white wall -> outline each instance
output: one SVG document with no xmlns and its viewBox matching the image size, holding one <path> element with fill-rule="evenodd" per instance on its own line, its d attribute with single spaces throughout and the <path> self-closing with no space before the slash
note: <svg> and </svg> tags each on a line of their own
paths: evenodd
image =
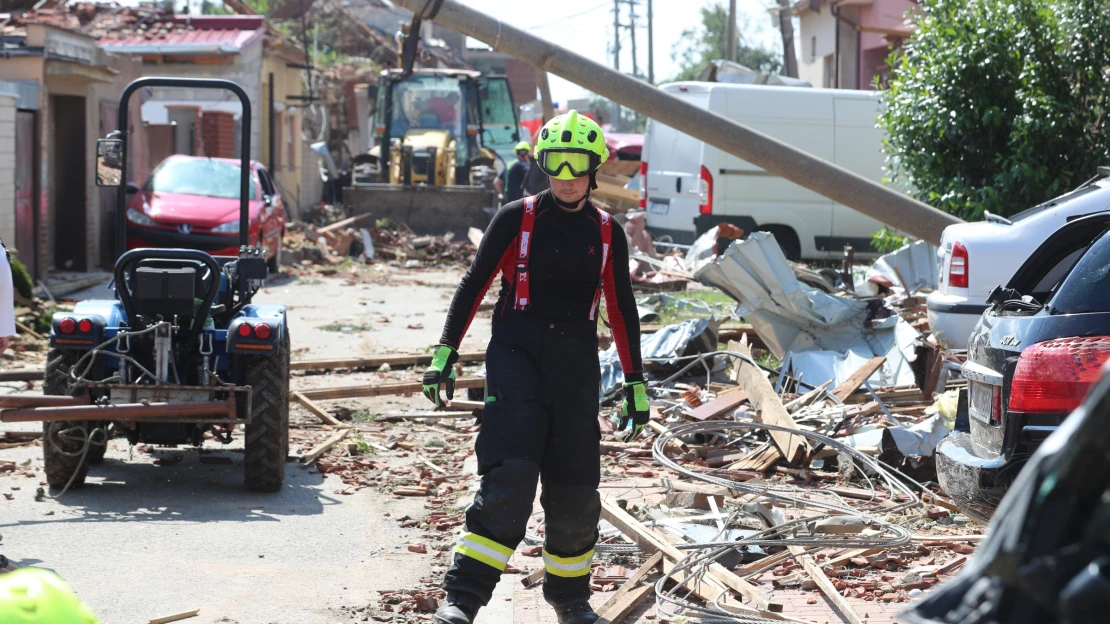
<svg viewBox="0 0 1110 624">
<path fill-rule="evenodd" d="M 826 77 L 826 57 L 836 54 L 837 19 L 828 3 L 822 3 L 821 10 L 818 14 L 807 10 L 800 16 L 798 40 L 800 45 L 799 64 L 799 78 L 808 81 L 815 87 L 836 86 L 835 72 Z M 857 7 L 843 7 L 840 12 L 843 20 L 840 25 L 840 88 L 857 88 L 855 84 L 858 60 L 858 35 L 849 23 L 859 23 L 860 15 Z"/>
</svg>

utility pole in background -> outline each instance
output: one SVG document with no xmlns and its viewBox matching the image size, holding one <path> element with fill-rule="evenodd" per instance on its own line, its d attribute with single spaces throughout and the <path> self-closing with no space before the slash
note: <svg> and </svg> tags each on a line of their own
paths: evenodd
<svg viewBox="0 0 1110 624">
<path fill-rule="evenodd" d="M 615 71 L 620 72 L 620 0 L 614 0 L 614 29 L 613 33 L 614 37 L 613 48 L 613 67 Z M 611 126 L 613 131 L 619 131 L 620 110 L 620 106 L 617 102 L 613 101 L 612 111 L 613 117 L 611 121 Z"/>
<path fill-rule="evenodd" d="M 778 22 L 784 49 L 784 71 L 787 76 L 793 78 L 798 78 L 798 68 L 797 59 L 794 41 L 794 35 L 790 0 L 778 0 L 779 7 L 778 14 Z"/>
<path fill-rule="evenodd" d="M 736 6 L 736 0 L 729 0 L 729 6 L 727 32 L 727 49 L 726 56 L 728 61 L 736 62 L 737 58 Z"/>
<path fill-rule="evenodd" d="M 639 76 L 636 39 L 637 17 L 635 10 L 638 4 L 638 0 L 623 0 L 629 5 L 629 22 L 627 26 L 630 32 L 632 61 L 632 72 L 633 76 Z"/>
<path fill-rule="evenodd" d="M 653 13 L 652 6 L 653 0 L 647 0 L 647 27 L 648 49 L 648 81 L 653 85 L 655 84 L 654 71 L 653 23 Z"/>
</svg>

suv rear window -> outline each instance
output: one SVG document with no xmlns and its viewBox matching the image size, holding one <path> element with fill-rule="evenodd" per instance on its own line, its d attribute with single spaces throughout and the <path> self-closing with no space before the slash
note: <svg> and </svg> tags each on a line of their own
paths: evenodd
<svg viewBox="0 0 1110 624">
<path fill-rule="evenodd" d="M 1063 282 L 1056 296 L 1050 304 L 1054 314 L 1068 314 L 1110 311 L 1110 237 L 1104 232 L 1092 245 Z"/>
</svg>

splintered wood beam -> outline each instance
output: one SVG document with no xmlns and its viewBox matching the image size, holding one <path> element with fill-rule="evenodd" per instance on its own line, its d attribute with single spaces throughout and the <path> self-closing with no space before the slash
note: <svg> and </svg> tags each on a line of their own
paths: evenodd
<svg viewBox="0 0 1110 624">
<path fill-rule="evenodd" d="M 751 405 L 755 410 L 754 418 L 759 422 L 797 430 L 794 421 L 760 368 L 752 364 L 746 359 L 738 358 L 734 379 L 748 396 Z M 785 431 L 770 430 L 769 434 L 776 447 L 788 463 L 795 464 L 809 455 L 810 447 L 805 437 Z M 750 349 L 745 342 L 731 341 L 728 350 L 751 358 Z"/>
<path fill-rule="evenodd" d="M 805 548 L 798 546 L 790 546 L 789 551 L 796 555 L 796 559 L 819 588 L 833 604 L 837 610 L 849 624 L 865 624 L 864 622 L 835 588 L 832 583 L 810 555 L 805 554 Z"/>
<path fill-rule="evenodd" d="M 345 386 L 298 391 L 307 398 L 315 401 L 379 396 L 422 392 L 423 386 L 422 382 L 406 382 L 389 384 Z M 486 379 L 482 377 L 463 377 L 457 379 L 455 385 L 455 391 L 473 388 L 484 388 Z"/>
<path fill-rule="evenodd" d="M 878 356 L 869 360 L 846 380 L 835 388 L 831 393 L 837 398 L 843 402 L 866 382 L 874 373 L 880 369 L 885 362 L 885 356 Z"/>
<path fill-rule="evenodd" d="M 342 427 L 346 425 L 332 416 L 326 411 L 306 397 L 300 392 L 293 392 L 292 397 L 308 411 L 314 415 L 325 424 L 338 427 Z"/>
</svg>

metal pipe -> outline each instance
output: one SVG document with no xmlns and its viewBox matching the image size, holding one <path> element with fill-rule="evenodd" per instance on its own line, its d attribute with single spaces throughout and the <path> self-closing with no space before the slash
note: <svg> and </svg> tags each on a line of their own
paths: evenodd
<svg viewBox="0 0 1110 624">
<path fill-rule="evenodd" d="M 187 403 L 138 403 L 124 404 L 23 408 L 0 411 L 0 422 L 45 422 L 79 420 L 105 420 L 114 421 L 164 417 L 214 416 L 219 415 L 230 419 L 235 417 L 235 400 L 233 394 L 226 401 Z"/>
<path fill-rule="evenodd" d="M 0 396 L 0 409 L 9 409 L 43 407 L 54 407 L 86 405 L 90 404 L 88 395 L 68 396 L 42 395 L 10 394 Z"/>
<path fill-rule="evenodd" d="M 434 20 L 455 31 L 482 41 L 503 52 L 561 77 L 755 165 L 765 170 L 913 236 L 937 244 L 944 228 L 963 221 L 923 203 L 720 115 L 698 107 L 635 78 L 623 75 L 592 60 L 550 43 L 461 4 L 456 0 L 444 0 Z M 437 0 L 399 0 L 402 6 L 419 14 L 435 4 Z"/>
</svg>

